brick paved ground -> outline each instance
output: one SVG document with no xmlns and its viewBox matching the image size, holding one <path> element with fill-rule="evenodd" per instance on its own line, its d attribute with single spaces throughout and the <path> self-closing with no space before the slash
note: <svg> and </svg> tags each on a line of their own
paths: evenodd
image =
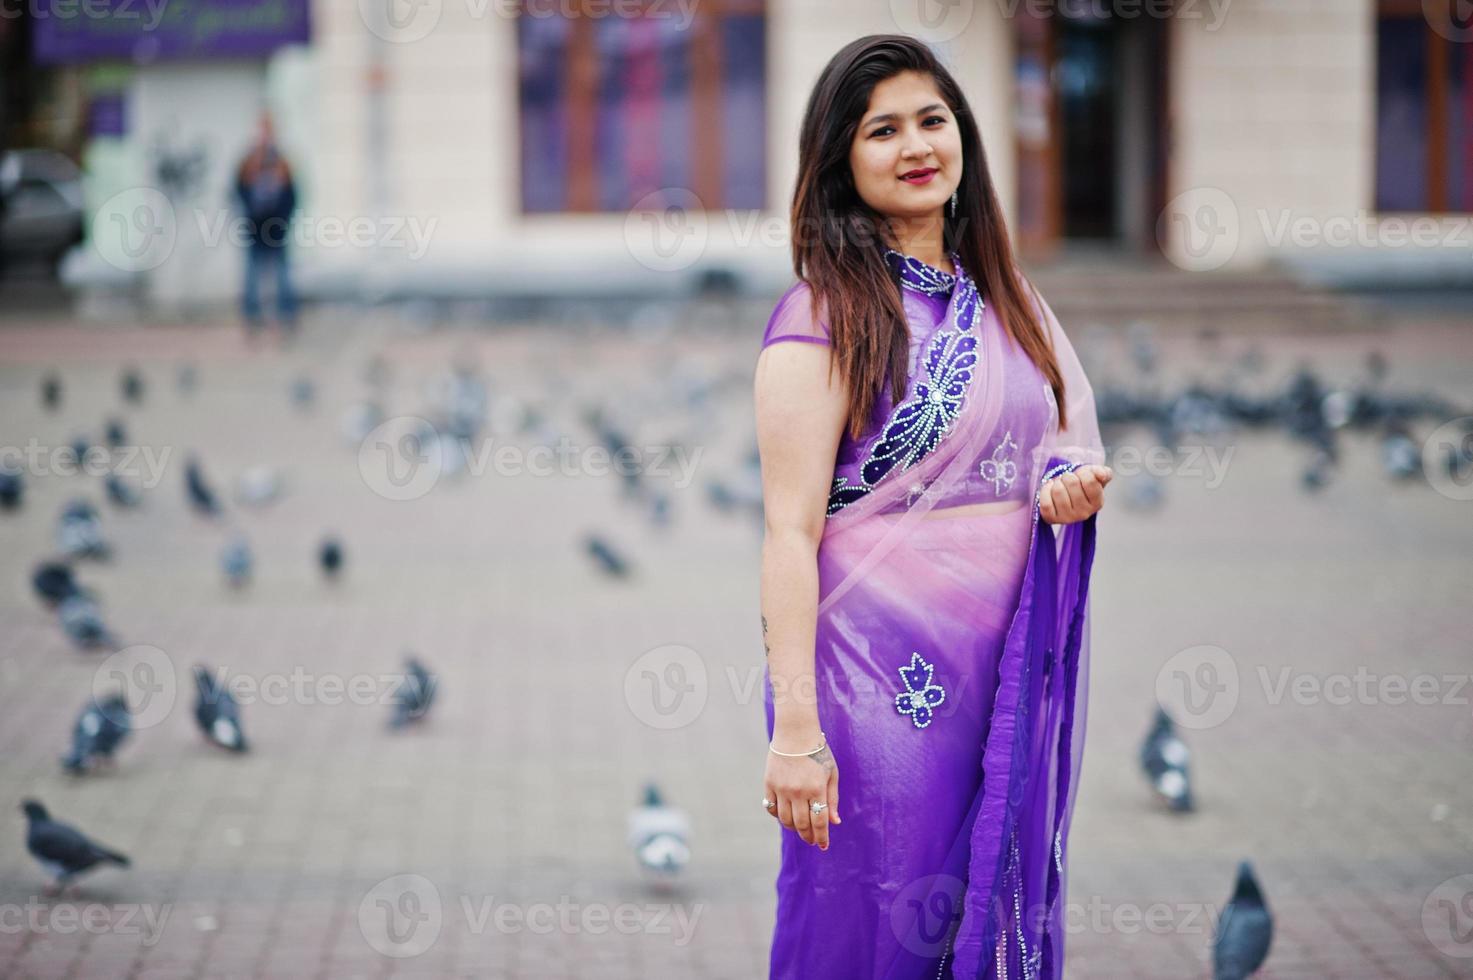
<svg viewBox="0 0 1473 980">
<path fill-rule="evenodd" d="M 442 699 L 424 729 L 391 737 L 383 705 L 332 703 L 325 693 L 245 706 L 251 754 L 229 758 L 195 737 L 187 672 L 175 708 L 126 744 L 115 773 L 67 779 L 56 762 L 103 656 L 72 651 L 28 590 L 30 566 L 49 551 L 58 508 L 80 491 L 102 501 L 96 478 L 36 476 L 22 513 L 0 516 L 0 977 L 731 977 L 765 976 L 778 831 L 756 805 L 763 757 L 755 524 L 711 508 L 703 484 L 732 473 L 750 442 L 749 375 L 754 334 L 677 341 L 678 357 L 657 359 L 645 343 L 543 326 L 516 330 L 424 329 L 404 320 L 333 315 L 313 321 L 296 349 L 244 351 L 233 330 L 11 323 L 0 328 L 0 442 L 58 444 L 117 409 L 117 366 L 133 360 L 151 383 L 144 406 L 123 411 L 134 442 L 176 454 L 139 513 L 103 512 L 116 559 L 83 569 L 124 643 L 156 646 L 180 672 L 199 661 L 255 679 L 379 677 L 413 647 L 441 675 Z M 1468 579 L 1473 507 L 1418 485 L 1389 485 L 1369 440 L 1353 440 L 1343 474 L 1315 498 L 1296 490 L 1301 453 L 1275 434 L 1238 438 L 1220 484 L 1185 470 L 1169 479 L 1165 508 L 1147 515 L 1114 504 L 1103 519 L 1097 572 L 1090 733 L 1072 848 L 1070 978 L 1206 976 L 1210 926 L 1242 857 L 1253 858 L 1279 925 L 1266 977 L 1473 977 L 1470 890 L 1438 884 L 1473 870 L 1473 794 L 1468 777 L 1473 692 L 1440 678 L 1470 671 Z M 674 522 L 662 533 L 637 518 L 608 475 L 446 477 L 420 500 L 390 501 L 372 491 L 339 428 L 342 410 L 366 389 L 361 367 L 376 352 L 391 364 L 389 413 L 419 411 L 426 381 L 458 351 L 474 351 L 500 394 L 538 393 L 559 360 L 551 422 L 588 446 L 576 406 L 602 392 L 666 421 L 635 432 L 635 443 L 656 443 L 690 430 L 690 417 L 657 397 L 676 378 L 704 372 L 729 377 L 692 486 L 674 491 Z M 1133 765 L 1159 674 L 1175 654 L 1203 644 L 1223 648 L 1239 675 L 1220 724 L 1184 733 L 1195 753 L 1200 813 L 1179 819 L 1156 808 Z M 1384 334 L 1259 337 L 1274 372 L 1307 355 L 1343 377 L 1373 341 L 1392 354 L 1392 381 L 1473 393 L 1473 333 L 1446 322 L 1399 326 Z M 190 448 L 221 487 L 258 462 L 284 466 L 290 492 L 265 512 L 230 510 L 258 553 L 258 581 L 242 595 L 224 589 L 216 562 L 226 531 L 186 511 L 180 470 Z M 27 795 L 134 858 L 131 870 L 102 870 L 62 901 L 39 894 L 46 878 L 25 853 L 19 801 Z M 643 886 L 623 839 L 625 813 L 649 777 L 692 814 L 694 859 L 680 891 L 668 896 Z M 1272 695 L 1284 669 L 1314 685 L 1338 675 L 1438 676 L 1437 704 L 1348 703 Z M 672 643 L 696 651 L 684 679 L 701 709 L 686 726 L 661 731 L 643 684 L 682 679 L 645 653 Z M 602 528 L 637 566 L 627 583 L 600 578 L 577 548 L 582 532 Z M 1223 355 L 1182 337 L 1165 342 L 1172 377 L 1209 376 Z M 310 563 L 315 541 L 331 528 L 347 543 L 346 581 L 326 586 Z M 51 365 L 67 383 L 62 415 L 41 413 L 36 386 Z M 317 410 L 297 413 L 286 386 L 303 369 L 321 385 Z M 173 384 L 181 360 L 197 363 L 200 388 L 187 398 Z M 1080 346 L 1116 347 L 1080 329 Z"/>
</svg>

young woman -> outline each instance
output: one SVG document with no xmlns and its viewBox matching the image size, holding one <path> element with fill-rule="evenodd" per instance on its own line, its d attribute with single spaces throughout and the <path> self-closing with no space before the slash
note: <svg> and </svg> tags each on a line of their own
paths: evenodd
<svg viewBox="0 0 1473 980">
<path fill-rule="evenodd" d="M 755 398 L 766 516 L 762 585 L 768 737 L 763 805 L 783 829 L 770 975 L 783 978 L 1058 977 L 1062 970 L 1064 866 L 1083 736 L 1088 652 L 1087 587 L 1097 513 L 1108 481 L 1090 386 L 1056 318 L 1015 266 L 974 117 L 954 79 L 921 42 L 904 36 L 869 36 L 847 45 L 825 68 L 806 107 L 792 217 L 795 282 L 770 316 L 756 370 Z"/>
</svg>

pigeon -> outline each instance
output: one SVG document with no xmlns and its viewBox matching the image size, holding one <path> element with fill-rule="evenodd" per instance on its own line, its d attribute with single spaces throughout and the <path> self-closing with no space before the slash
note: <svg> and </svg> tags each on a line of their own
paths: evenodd
<svg viewBox="0 0 1473 980">
<path fill-rule="evenodd" d="M 83 649 L 117 645 L 102 618 L 96 601 L 89 593 L 79 590 L 61 600 L 58 606 L 58 615 L 63 629 L 77 646 Z"/>
<path fill-rule="evenodd" d="M 99 764 L 113 765 L 115 751 L 131 732 L 131 718 L 126 700 L 121 692 L 116 692 L 99 701 L 95 698 L 88 703 L 78 718 L 73 731 L 72 750 L 61 761 L 67 772 L 80 775 Z"/>
<path fill-rule="evenodd" d="M 142 402 L 144 391 L 144 381 L 137 368 L 129 366 L 123 373 L 120 380 L 121 394 L 125 401 L 136 405 Z"/>
<path fill-rule="evenodd" d="M 110 473 L 105 477 L 104 486 L 109 501 L 117 507 L 130 509 L 138 506 L 141 502 L 141 496 L 140 492 L 116 473 Z"/>
<path fill-rule="evenodd" d="M 91 503 L 85 499 L 77 498 L 69 503 L 63 510 L 57 532 L 58 545 L 63 554 L 77 558 L 106 558 L 110 553 L 110 547 L 102 536 L 100 520 Z"/>
<path fill-rule="evenodd" d="M 26 844 L 28 851 L 55 877 L 55 889 L 60 892 L 77 876 L 103 863 L 112 863 L 126 868 L 131 863 L 127 857 L 91 841 L 72 826 L 51 819 L 45 807 L 33 798 L 24 801 L 21 808 L 26 815 L 28 822 Z"/>
<path fill-rule="evenodd" d="M 17 510 L 21 505 L 24 489 L 24 479 L 20 470 L 12 467 L 0 467 L 0 510 L 11 511 Z"/>
<path fill-rule="evenodd" d="M 629 814 L 627 839 L 634 852 L 637 863 L 652 883 L 667 886 L 672 884 L 690 861 L 689 837 L 690 823 L 688 815 L 683 811 L 666 804 L 657 786 L 651 782 L 645 787 L 643 802 Z"/>
<path fill-rule="evenodd" d="M 627 578 L 632 570 L 627 561 L 619 555 L 603 537 L 590 533 L 585 539 L 585 549 L 602 573 L 615 578 Z"/>
<path fill-rule="evenodd" d="M 240 725 L 239 707 L 233 695 L 225 685 L 217 683 L 204 666 L 196 665 L 194 669 L 197 692 L 195 718 L 204 737 L 211 742 L 228 750 L 240 753 L 247 751 L 247 744 Z"/>
<path fill-rule="evenodd" d="M 301 375 L 294 379 L 290 386 L 290 395 L 292 403 L 298 410 L 307 411 L 313 406 L 316 396 L 316 390 L 315 385 L 311 378 L 305 375 Z"/>
<path fill-rule="evenodd" d="M 242 505 L 252 507 L 264 507 L 279 498 L 283 489 L 283 482 L 278 471 L 268 466 L 256 466 L 247 470 L 238 478 L 235 489 L 235 499 Z"/>
<path fill-rule="evenodd" d="M 1405 424 L 1401 422 L 1392 422 L 1387 425 L 1381 448 L 1383 466 L 1388 476 L 1396 480 L 1407 480 L 1422 473 L 1422 457 L 1421 450 L 1410 434 Z"/>
<path fill-rule="evenodd" d="M 43 379 L 41 387 L 41 399 L 43 407 L 50 412 L 54 412 L 58 410 L 61 404 L 63 391 L 61 377 L 54 372 L 50 372 Z"/>
<path fill-rule="evenodd" d="M 105 442 L 109 448 L 114 449 L 120 448 L 127 443 L 126 427 L 121 419 L 114 417 L 107 422 L 104 431 Z"/>
<path fill-rule="evenodd" d="M 1214 980 L 1242 980 L 1253 975 L 1266 960 L 1272 941 L 1273 925 L 1271 916 L 1249 862 L 1244 860 L 1239 866 L 1237 879 L 1233 896 L 1222 912 L 1213 946 Z"/>
<path fill-rule="evenodd" d="M 1157 794 L 1174 812 L 1191 812 L 1194 806 L 1190 785 L 1189 769 L 1190 755 L 1186 746 L 1176 733 L 1172 720 L 1159 705 L 1154 722 L 1140 750 L 1141 768 Z"/>
<path fill-rule="evenodd" d="M 38 566 L 33 573 L 32 581 L 35 592 L 42 602 L 50 608 L 54 608 L 67 598 L 82 591 L 69 565 L 59 562 L 46 562 Z"/>
<path fill-rule="evenodd" d="M 391 728 L 398 729 L 423 719 L 431 705 L 439 679 L 430 674 L 415 657 L 409 655 L 406 659 L 406 673 L 393 694 L 394 713 L 390 723 Z"/>
<path fill-rule="evenodd" d="M 234 588 L 241 588 L 251 582 L 253 570 L 253 557 L 248 543 L 242 535 L 236 535 L 227 544 L 221 554 L 221 565 L 228 584 Z"/>
<path fill-rule="evenodd" d="M 220 513 L 220 506 L 216 494 L 206 481 L 197 458 L 192 455 L 186 463 L 185 474 L 187 495 L 195 510 L 202 515 L 212 517 Z"/>
<path fill-rule="evenodd" d="M 341 543 L 336 537 L 328 536 L 320 544 L 318 554 L 318 560 L 320 568 L 325 577 L 334 581 L 342 571 L 344 560 L 344 552 Z"/>
</svg>

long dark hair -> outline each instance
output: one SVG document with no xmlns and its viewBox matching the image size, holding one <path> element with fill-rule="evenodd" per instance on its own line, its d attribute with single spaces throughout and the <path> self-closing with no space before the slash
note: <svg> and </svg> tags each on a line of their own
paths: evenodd
<svg viewBox="0 0 1473 980">
<path fill-rule="evenodd" d="M 894 402 L 903 399 L 908 373 L 908 332 L 898 283 L 884 258 L 885 242 L 879 233 L 885 218 L 859 198 L 849 161 L 851 144 L 876 84 L 904 71 L 915 71 L 931 76 L 959 126 L 964 162 L 955 215 L 944 218 L 944 246 L 956 253 L 1013 340 L 1022 347 L 1053 389 L 1061 428 L 1066 428 L 1064 383 L 1047 332 L 1024 292 L 1024 280 L 1016 267 L 1002 211 L 998 203 L 975 117 L 955 79 L 924 43 L 907 35 L 870 35 L 847 44 L 825 66 L 807 103 L 800 136 L 799 173 L 791 209 L 794 271 L 811 288 L 815 313 L 826 303 L 835 359 L 850 387 L 848 428 L 853 438 L 861 437 L 886 378 L 890 379 Z"/>
</svg>

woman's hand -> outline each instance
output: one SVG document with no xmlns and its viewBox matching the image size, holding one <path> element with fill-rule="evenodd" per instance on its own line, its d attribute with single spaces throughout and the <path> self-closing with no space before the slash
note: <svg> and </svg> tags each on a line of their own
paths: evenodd
<svg viewBox="0 0 1473 980">
<path fill-rule="evenodd" d="M 838 768 L 826 743 L 822 749 L 804 757 L 781 756 L 769 751 L 765 775 L 765 797 L 777 805 L 767 810 L 787 828 L 796 831 L 805 842 L 818 845 L 821 850 L 828 850 L 830 816 L 833 823 L 841 823 L 838 810 Z M 827 802 L 827 809 L 814 813 L 809 809 L 812 801 Z M 780 745 L 783 751 L 799 750 Z"/>
<path fill-rule="evenodd" d="M 1039 515 L 1050 524 L 1067 524 L 1083 521 L 1099 511 L 1104 504 L 1103 489 L 1114 476 L 1109 466 L 1088 464 L 1044 482 L 1041 490 L 1039 504 Z"/>
</svg>

